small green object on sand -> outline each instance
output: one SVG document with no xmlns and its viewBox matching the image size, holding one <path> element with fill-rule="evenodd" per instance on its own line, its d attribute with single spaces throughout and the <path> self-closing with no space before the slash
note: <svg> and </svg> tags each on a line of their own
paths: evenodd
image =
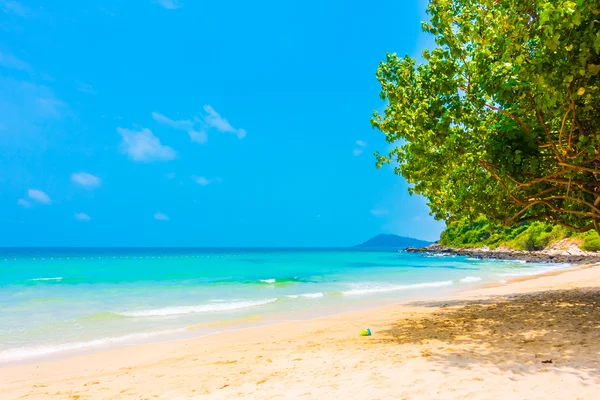
<svg viewBox="0 0 600 400">
<path fill-rule="evenodd" d="M 362 331 L 360 334 L 360 336 L 371 336 L 371 332 L 370 328 L 366 328 L 368 329 Z"/>
</svg>

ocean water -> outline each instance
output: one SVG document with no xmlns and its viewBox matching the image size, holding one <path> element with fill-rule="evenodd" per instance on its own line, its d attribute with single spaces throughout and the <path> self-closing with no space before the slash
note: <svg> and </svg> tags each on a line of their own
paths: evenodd
<svg viewBox="0 0 600 400">
<path fill-rule="evenodd" d="M 514 276 L 535 274 L 566 266 L 502 261 L 481 261 L 458 257 L 440 257 L 391 251 L 365 251 L 350 249 L 123 249 L 50 249 L 0 249 L 0 364 L 31 361 L 118 346 L 211 334 L 224 330 L 285 320 L 309 318 L 378 304 L 436 296 L 488 282 L 499 282 Z"/>
</svg>

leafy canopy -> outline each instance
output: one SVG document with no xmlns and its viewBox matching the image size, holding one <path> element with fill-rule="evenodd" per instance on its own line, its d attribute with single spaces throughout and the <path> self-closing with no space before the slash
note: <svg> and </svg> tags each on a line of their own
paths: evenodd
<svg viewBox="0 0 600 400">
<path fill-rule="evenodd" d="M 411 191 L 426 196 L 433 215 L 439 219 L 452 220 L 466 216 L 475 219 L 481 215 L 510 224 L 531 220 L 550 221 L 578 231 L 600 230 L 600 96 L 600 0 L 431 0 L 428 9 L 430 23 L 423 23 L 423 30 L 435 36 L 437 48 L 423 53 L 424 63 L 418 65 L 414 59 L 391 54 L 378 66 L 377 77 L 382 87 L 381 98 L 388 102 L 383 115 L 375 112 L 371 124 L 386 134 L 387 141 L 397 146 L 386 155 L 377 153 L 377 166 L 394 162 L 397 171 L 412 184 Z"/>
</svg>

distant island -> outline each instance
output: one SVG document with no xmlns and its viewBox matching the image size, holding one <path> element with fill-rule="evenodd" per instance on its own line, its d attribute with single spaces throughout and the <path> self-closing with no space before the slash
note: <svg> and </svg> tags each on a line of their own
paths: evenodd
<svg viewBox="0 0 600 400">
<path fill-rule="evenodd" d="M 426 241 L 413 238 L 405 237 L 400 236 L 392 234 L 379 234 L 368 240 L 358 245 L 354 246 L 356 248 L 385 248 L 404 249 L 410 247 L 422 247 L 427 246 L 433 243 Z"/>
</svg>

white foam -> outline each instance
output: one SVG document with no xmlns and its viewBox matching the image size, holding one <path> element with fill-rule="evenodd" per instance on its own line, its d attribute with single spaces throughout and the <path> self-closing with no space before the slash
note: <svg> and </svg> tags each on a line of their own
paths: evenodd
<svg viewBox="0 0 600 400">
<path fill-rule="evenodd" d="M 286 297 L 295 299 L 300 297 L 311 298 L 319 298 L 324 296 L 324 293 L 320 292 L 316 292 L 318 293 L 310 293 L 294 295 L 287 295 Z"/>
<path fill-rule="evenodd" d="M 29 279 L 29 281 L 59 281 L 63 279 L 62 277 L 49 277 L 47 278 L 37 278 Z"/>
<path fill-rule="evenodd" d="M 527 276 L 531 276 L 564 269 L 572 267 L 572 265 L 568 264 L 555 264 L 555 265 L 544 267 L 534 267 L 524 270 L 518 270 L 514 272 L 504 273 L 499 276 L 506 277 L 514 277 Z"/>
<path fill-rule="evenodd" d="M 194 313 L 199 313 L 225 311 L 233 310 L 257 306 L 263 305 L 277 301 L 277 298 L 268 299 L 255 301 L 243 301 L 220 303 L 204 304 L 200 305 L 188 306 L 169 307 L 154 309 L 125 312 L 118 312 L 117 314 L 130 317 L 139 317 L 162 316 L 178 315 Z"/>
<path fill-rule="evenodd" d="M 261 278 L 260 282 L 267 283 L 271 284 L 276 282 L 276 279 L 266 279 L 262 280 Z"/>
<path fill-rule="evenodd" d="M 373 287 L 361 289 L 354 289 L 342 292 L 342 294 L 347 295 L 357 295 L 388 292 L 396 291 L 417 289 L 426 288 L 434 288 L 454 285 L 452 281 L 440 281 L 438 282 L 432 282 L 422 283 L 407 285 L 383 286 Z"/>
<path fill-rule="evenodd" d="M 513 259 L 497 259 L 492 258 L 488 259 L 480 260 L 480 261 L 488 263 L 499 263 L 518 264 L 527 264 L 529 263 L 525 260 Z"/>
<path fill-rule="evenodd" d="M 537 270 L 539 271 L 526 271 L 509 273 L 501 274 L 498 276 L 507 277 L 516 277 L 527 276 L 531 276 L 542 273 L 546 272 L 545 270 L 541 271 Z"/>
<path fill-rule="evenodd" d="M 462 283 L 471 283 L 481 281 L 482 278 L 478 277 L 472 277 L 471 276 L 460 279 L 461 284 Z"/>
<path fill-rule="evenodd" d="M 0 361 L 11 361 L 50 355 L 62 352 L 80 350 L 115 343 L 127 341 L 133 341 L 147 338 L 155 336 L 182 332 L 186 331 L 186 328 L 175 329 L 143 333 L 130 334 L 118 337 L 110 337 L 81 342 L 65 343 L 61 344 L 9 349 L 0 352 Z"/>
</svg>

